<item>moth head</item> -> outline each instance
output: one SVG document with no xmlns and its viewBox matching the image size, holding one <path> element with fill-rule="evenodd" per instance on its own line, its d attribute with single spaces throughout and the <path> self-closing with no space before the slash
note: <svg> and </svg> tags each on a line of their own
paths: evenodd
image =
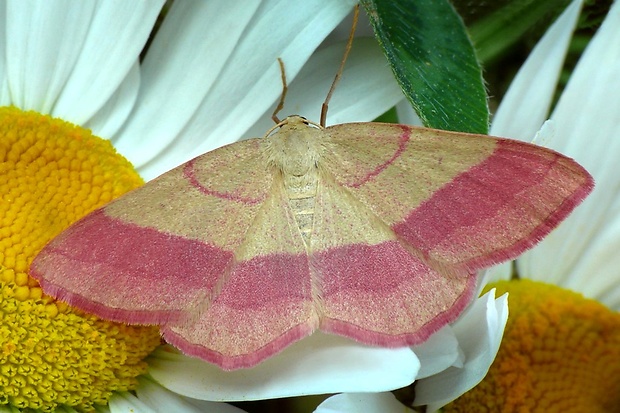
<svg viewBox="0 0 620 413">
<path fill-rule="evenodd" d="M 316 125 L 299 116 L 292 116 L 287 118 L 279 124 L 279 129 L 267 137 L 266 142 L 266 152 L 269 164 L 281 170 L 284 175 L 302 176 L 312 172 L 312 170 L 317 168 L 324 150 L 324 146 L 322 142 L 324 134 L 323 130 Z"/>
</svg>

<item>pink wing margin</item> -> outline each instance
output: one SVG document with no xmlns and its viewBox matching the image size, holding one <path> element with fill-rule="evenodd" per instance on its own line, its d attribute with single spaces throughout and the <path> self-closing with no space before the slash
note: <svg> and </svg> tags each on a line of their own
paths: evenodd
<svg viewBox="0 0 620 413">
<path fill-rule="evenodd" d="M 258 150 L 260 139 L 252 139 L 210 152 L 172 170 L 141 187 L 115 200 L 78 221 L 45 246 L 32 263 L 29 273 L 38 280 L 47 294 L 106 319 L 135 324 L 163 324 L 181 320 L 213 298 L 234 258 L 234 250 L 243 239 L 243 233 L 250 225 L 271 189 L 271 177 Z M 233 168 L 241 161 L 252 173 L 240 173 Z"/>
<path fill-rule="evenodd" d="M 553 230 L 593 189 L 594 181 L 588 172 L 575 161 L 555 151 L 515 140 L 388 124 L 349 124 L 345 130 L 339 125 L 329 128 L 333 144 L 341 149 L 332 152 L 363 161 L 364 155 L 347 153 L 351 147 L 351 134 L 361 137 L 370 136 L 370 142 L 364 143 L 364 147 L 387 148 L 379 163 L 360 169 L 358 165 L 337 160 L 330 162 L 336 167 L 332 170 L 337 180 L 383 219 L 401 239 L 426 257 L 469 272 L 478 270 L 516 257 L 534 245 Z M 386 218 L 380 212 L 391 209 L 399 212 Z M 423 197 L 409 197 L 411 190 L 420 193 Z"/>
</svg>

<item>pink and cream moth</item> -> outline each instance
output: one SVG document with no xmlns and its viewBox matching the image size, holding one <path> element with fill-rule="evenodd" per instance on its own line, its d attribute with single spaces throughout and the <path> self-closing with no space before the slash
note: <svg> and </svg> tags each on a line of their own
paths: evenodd
<svg viewBox="0 0 620 413">
<path fill-rule="evenodd" d="M 593 188 L 593 178 L 576 162 L 549 149 L 507 139 L 382 123 L 351 123 L 322 128 L 296 115 L 283 120 L 276 132 L 263 138 L 241 141 L 199 156 L 84 217 L 48 244 L 34 260 L 30 271 L 48 294 L 106 319 L 137 324 L 159 324 L 164 338 L 184 352 L 228 369 L 249 368 L 317 330 L 346 336 L 366 344 L 393 347 L 417 344 L 457 317 L 474 297 L 477 270 L 515 257 L 539 241 L 563 220 Z"/>
</svg>

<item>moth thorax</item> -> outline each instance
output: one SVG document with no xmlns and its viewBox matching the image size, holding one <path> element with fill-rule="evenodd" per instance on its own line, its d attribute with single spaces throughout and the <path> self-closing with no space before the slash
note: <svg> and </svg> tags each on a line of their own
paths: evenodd
<svg viewBox="0 0 620 413">
<path fill-rule="evenodd" d="M 270 165 L 281 174 L 291 210 L 306 246 L 309 247 L 314 224 L 315 198 L 316 198 L 319 176 L 319 165 L 324 148 L 322 140 L 326 138 L 323 130 L 310 125 L 302 117 L 289 117 L 276 133 L 268 137 L 266 141 L 265 151 Z"/>
</svg>

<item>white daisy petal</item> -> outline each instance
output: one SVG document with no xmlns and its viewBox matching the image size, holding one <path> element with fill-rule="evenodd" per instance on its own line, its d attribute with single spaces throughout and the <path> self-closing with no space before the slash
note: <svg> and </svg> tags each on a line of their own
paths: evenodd
<svg viewBox="0 0 620 413">
<path fill-rule="evenodd" d="M 380 48 L 373 38 L 356 38 L 343 72 L 342 78 L 335 91 L 328 111 L 327 126 L 340 123 L 359 121 L 370 121 L 380 115 L 403 99 L 403 94 L 396 82 Z M 316 122 L 320 120 L 321 107 L 340 65 L 344 51 L 345 42 L 340 42 L 318 50 L 309 60 L 288 88 L 284 108 L 278 116 L 282 118 L 292 114 L 298 114 Z M 274 125 L 271 116 L 275 108 L 274 103 L 263 115 L 244 135 L 244 138 L 257 137 L 261 136 Z"/>
<path fill-rule="evenodd" d="M 492 290 L 473 303 L 452 327 L 459 341 L 459 345 L 464 352 L 465 362 L 462 368 L 451 367 L 438 374 L 416 382 L 416 394 L 415 405 L 428 405 L 427 412 L 433 412 L 461 395 L 475 386 L 484 378 L 498 351 L 508 315 L 507 294 L 495 299 L 495 290 Z M 486 319 L 486 323 L 479 322 L 482 319 Z"/>
<path fill-rule="evenodd" d="M 531 142 L 531 143 L 542 146 L 547 147 L 552 147 L 556 138 L 555 122 L 549 118 L 548 120 L 544 122 L 540 129 L 535 135 Z"/>
<path fill-rule="evenodd" d="M 619 227 L 620 223 L 620 180 L 617 173 L 617 159 L 620 152 L 620 141 L 616 138 L 620 132 L 620 101 L 617 97 L 620 93 L 620 48 L 609 46 L 620 44 L 620 2 L 614 2 L 604 22 L 588 46 L 573 73 L 552 116 L 555 122 L 557 138 L 553 141 L 553 148 L 576 159 L 595 177 L 596 189 L 576 211 L 534 249 L 522 256 L 518 261 L 520 274 L 526 277 L 556 284 L 582 293 L 589 297 L 597 299 L 616 309 L 620 308 L 618 300 L 620 286 L 617 282 L 617 269 L 620 265 L 620 256 L 616 253 L 620 247 Z"/>
<path fill-rule="evenodd" d="M 517 74 L 494 116 L 490 132 L 494 136 L 502 136 L 530 141 L 547 118 L 551 103 L 564 60 L 582 5 L 583 0 L 574 0 L 547 31 L 530 54 L 528 58 Z"/>
<path fill-rule="evenodd" d="M 23 109 L 49 113 L 71 73 L 82 49 L 95 8 L 96 2 L 86 0 L 78 2 L 63 0 L 51 2 L 40 2 L 36 0 L 15 0 L 6 2 L 6 75 L 8 79 L 11 103 Z"/>
<path fill-rule="evenodd" d="M 140 384 L 136 391 L 138 398 L 148 406 L 159 412 L 190 413 L 198 413 L 202 412 L 217 413 L 239 413 L 244 411 L 226 403 L 205 401 L 193 399 L 181 396 L 163 388 L 158 384 L 146 377 L 139 377 Z"/>
<path fill-rule="evenodd" d="M 118 148 L 138 166 L 153 157 L 172 142 L 194 114 L 220 74 L 261 2 L 255 1 L 249 2 L 211 1 L 190 1 L 174 2 L 152 43 L 142 65 L 142 88 L 138 100 L 138 107 L 121 134 L 115 141 Z M 149 144 L 145 146 L 137 143 L 147 138 Z M 143 128 L 145 124 L 149 125 L 148 129 Z"/>
<path fill-rule="evenodd" d="M 421 368 L 416 378 L 418 380 L 425 378 L 438 373 L 453 365 L 462 365 L 462 351 L 459 350 L 458 340 L 453 331 L 450 324 L 435 333 L 425 342 L 417 346 L 411 347 L 420 360 Z"/>
<path fill-rule="evenodd" d="M 149 157 L 142 154 L 134 158 L 140 160 L 139 170 L 147 179 L 210 149 L 239 139 L 245 132 L 279 96 L 282 88 L 278 56 L 284 62 L 288 79 L 292 80 L 312 53 L 329 32 L 344 18 L 354 4 L 352 0 L 329 2 L 322 0 L 305 1 L 298 12 L 290 14 L 283 13 L 291 4 L 283 0 L 265 0 L 250 21 L 221 72 L 201 103 L 193 117 L 175 139 L 174 145 L 145 165 Z M 186 76 L 187 68 L 178 77 Z M 156 155 L 150 151 L 149 156 Z M 162 139 L 156 136 L 155 141 Z M 156 135 L 157 130 L 151 128 Z M 129 154 L 130 159 L 135 159 Z"/>
<path fill-rule="evenodd" d="M 402 99 L 396 106 L 397 113 L 399 121 L 404 124 L 412 125 L 417 126 L 424 126 L 421 120 L 417 114 L 408 100 Z"/>
<path fill-rule="evenodd" d="M 108 404 L 111 413 L 157 413 L 161 411 L 152 408 L 128 392 L 116 392 L 110 399 Z"/>
<path fill-rule="evenodd" d="M 347 61 L 341 80 L 337 86 L 330 102 L 327 117 L 327 125 L 358 121 L 371 121 L 402 100 L 403 94 L 394 77 L 377 42 L 374 38 L 356 38 L 350 55 Z M 344 42 L 340 47 L 330 48 L 330 53 L 326 52 L 321 65 L 314 68 L 308 64 L 303 71 L 308 74 L 299 80 L 299 84 L 295 86 L 301 91 L 313 91 L 314 96 L 300 93 L 290 100 L 300 99 L 297 104 L 298 112 L 318 121 L 320 116 L 321 106 L 340 64 L 344 48 Z M 325 84 L 327 87 L 313 89 L 311 85 Z"/>
<path fill-rule="evenodd" d="M 284 63 L 287 79 L 290 84 L 321 42 L 348 13 L 356 2 L 352 0 L 333 2 L 318 0 L 307 1 L 293 14 L 282 14 L 291 3 L 284 0 L 273 0 L 262 5 L 263 13 L 260 20 L 253 21 L 249 28 L 253 36 L 246 36 L 231 58 L 230 65 L 203 104 L 202 109 L 203 113 L 217 106 L 217 112 L 209 115 L 217 128 L 211 132 L 217 139 L 231 132 L 229 125 L 237 123 L 233 135 L 240 136 L 259 118 L 270 105 L 263 102 L 273 102 L 279 99 L 282 90 L 280 68 L 276 58 L 281 58 Z M 232 88 L 234 96 L 242 96 L 242 100 L 235 99 L 228 101 L 226 107 L 221 104 L 221 97 Z M 195 123 L 189 126 L 188 134 L 194 130 L 203 130 L 203 124 Z M 263 36 L 267 36 L 270 40 L 265 46 Z M 260 57 L 251 50 L 261 50 Z M 254 54 L 252 61 L 247 61 L 247 56 Z M 252 74 L 248 77 L 249 66 Z M 239 79 L 244 80 L 240 86 Z"/>
<path fill-rule="evenodd" d="M 52 116 L 68 119 L 77 124 L 83 124 L 99 110 L 113 94 L 134 65 L 149 36 L 155 21 L 165 0 L 136 1 L 116 0 L 106 0 L 97 3 L 78 57 L 73 65 L 71 76 L 67 80 L 51 111 Z M 75 2 L 70 3 L 75 7 Z"/>
<path fill-rule="evenodd" d="M 611 218 L 605 227 L 600 228 L 593 240 L 591 241 L 587 252 L 588 256 L 581 259 L 570 280 L 571 288 L 587 296 L 596 298 L 599 302 L 616 311 L 620 310 L 620 286 L 618 280 L 618 268 L 619 263 L 618 252 L 620 248 L 620 222 L 616 219 Z M 620 212 L 620 203 L 617 198 L 609 208 L 617 217 Z M 561 285 L 566 288 L 569 283 L 563 280 Z M 620 187 L 615 191 L 620 193 Z"/>
<path fill-rule="evenodd" d="M 332 32 L 328 35 L 323 44 L 326 45 L 348 40 L 350 35 L 353 22 L 353 18 L 354 12 L 351 12 L 347 17 L 340 22 Z M 356 38 L 369 37 L 374 37 L 374 31 L 364 7 L 360 7 L 360 13 L 359 13 L 357 26 L 354 34 Z"/>
<path fill-rule="evenodd" d="M 0 106 L 6 106 L 11 104 L 8 81 L 7 72 L 6 51 L 7 35 L 6 30 L 0 30 Z M 6 6 L 6 2 L 0 3 L 0 23 L 6 25 L 7 13 Z"/>
<path fill-rule="evenodd" d="M 285 349 L 282 353 L 267 360 L 251 369 L 226 372 L 213 365 L 180 354 L 159 350 L 149 359 L 149 372 L 154 379 L 167 388 L 182 395 L 203 400 L 224 401 L 254 400 L 304 395 L 343 392 L 372 392 L 385 391 L 406 386 L 413 382 L 419 370 L 419 360 L 409 348 L 392 349 L 364 346 L 345 338 L 317 332 Z"/>
<path fill-rule="evenodd" d="M 320 404 L 314 412 L 317 413 L 357 413 L 361 412 L 368 413 L 402 413 L 413 412 L 413 410 L 406 407 L 396 399 L 392 393 L 344 393 L 330 397 Z"/>
<path fill-rule="evenodd" d="M 83 126 L 92 130 L 95 135 L 104 138 L 109 138 L 114 136 L 124 123 L 129 115 L 135 104 L 140 86 L 140 71 L 138 62 L 136 62 L 129 71 L 122 83 L 117 87 L 115 92 L 112 96 L 108 98 L 104 106 L 99 109 Z M 114 143 L 114 138 L 111 142 Z"/>
</svg>

